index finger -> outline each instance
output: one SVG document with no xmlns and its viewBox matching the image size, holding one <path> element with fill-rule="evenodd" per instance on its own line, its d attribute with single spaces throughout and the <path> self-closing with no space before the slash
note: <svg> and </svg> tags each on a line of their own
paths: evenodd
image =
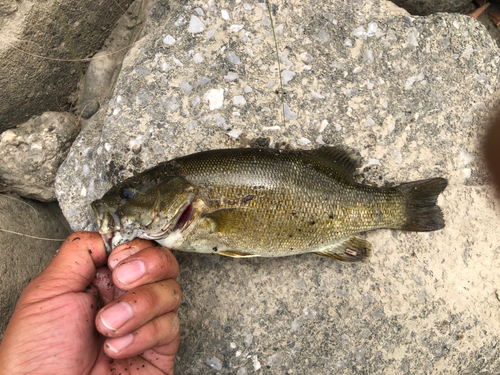
<svg viewBox="0 0 500 375">
<path fill-rule="evenodd" d="M 96 268 L 105 265 L 107 257 L 103 240 L 100 234 L 95 232 L 75 232 L 68 237 L 61 246 L 55 256 L 41 274 L 34 279 L 28 285 L 25 291 L 32 289 L 36 289 L 36 293 L 30 293 L 31 297 L 36 299 L 38 295 L 46 299 L 66 293 L 71 292 L 80 292 L 84 291 L 94 278 L 96 272 Z"/>
<path fill-rule="evenodd" d="M 113 271 L 113 282 L 120 290 L 129 290 L 138 286 L 155 282 L 167 279 L 175 279 L 179 274 L 179 266 L 177 260 L 170 250 L 164 247 L 150 247 L 130 256 L 118 264 Z"/>
</svg>

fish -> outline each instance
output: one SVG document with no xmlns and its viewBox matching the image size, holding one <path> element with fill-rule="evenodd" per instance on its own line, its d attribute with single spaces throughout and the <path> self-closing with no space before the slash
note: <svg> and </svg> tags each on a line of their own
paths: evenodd
<svg viewBox="0 0 500 375">
<path fill-rule="evenodd" d="M 205 151 L 166 161 L 113 187 L 100 199 L 91 204 L 108 253 L 117 246 L 137 238 L 150 239 L 172 250 L 217 254 L 238 258 L 257 257 L 276 257 L 313 253 L 347 262 L 363 261 L 370 256 L 372 247 L 370 243 L 356 234 L 382 228 L 409 231 L 435 231 L 445 227 L 442 210 L 435 202 L 447 185 L 447 179 L 440 177 L 404 183 L 393 187 L 377 187 L 355 182 L 355 173 L 360 166 L 360 160 L 350 151 L 338 146 L 323 146 L 313 150 L 286 150 L 266 148 L 240 148 Z"/>
</svg>

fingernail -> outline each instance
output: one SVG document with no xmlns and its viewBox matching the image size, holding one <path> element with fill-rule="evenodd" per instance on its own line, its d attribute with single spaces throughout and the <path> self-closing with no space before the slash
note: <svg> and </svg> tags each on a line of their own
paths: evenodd
<svg viewBox="0 0 500 375">
<path fill-rule="evenodd" d="M 103 325 L 109 329 L 114 331 L 121 326 L 126 322 L 133 317 L 133 311 L 131 306 L 126 302 L 120 302 L 107 309 L 100 314 L 100 318 Z"/>
<path fill-rule="evenodd" d="M 127 249 L 111 255 L 108 260 L 108 265 L 111 270 L 115 270 L 114 269 L 118 263 L 130 256 L 136 253 L 135 248 L 134 246 L 133 248 Z"/>
<path fill-rule="evenodd" d="M 133 335 L 134 334 L 130 333 L 122 337 L 109 339 L 106 344 L 107 347 L 115 353 L 117 353 L 121 351 L 129 345 L 130 345 L 133 340 Z"/>
<path fill-rule="evenodd" d="M 140 260 L 133 260 L 133 261 L 125 263 L 121 265 L 116 269 L 115 274 L 116 278 L 123 284 L 129 284 L 136 281 L 140 278 L 145 274 L 146 268 L 144 262 Z"/>
</svg>

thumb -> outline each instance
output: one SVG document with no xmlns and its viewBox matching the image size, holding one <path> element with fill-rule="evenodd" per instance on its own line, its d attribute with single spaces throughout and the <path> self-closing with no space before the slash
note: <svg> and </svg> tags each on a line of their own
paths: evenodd
<svg viewBox="0 0 500 375">
<path fill-rule="evenodd" d="M 49 264 L 36 278 L 31 281 L 25 289 L 21 298 L 24 303 L 33 303 L 43 299 L 47 299 L 67 293 L 76 292 L 83 292 L 92 281 L 96 274 L 96 268 L 106 264 L 107 256 L 103 240 L 99 233 L 93 232 L 77 232 L 70 235 L 64 242 L 54 257 Z"/>
</svg>

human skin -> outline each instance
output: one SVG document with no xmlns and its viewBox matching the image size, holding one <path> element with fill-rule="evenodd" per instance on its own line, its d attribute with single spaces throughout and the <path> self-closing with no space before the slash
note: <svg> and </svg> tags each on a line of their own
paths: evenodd
<svg viewBox="0 0 500 375">
<path fill-rule="evenodd" d="M 180 340 L 179 321 L 176 314 L 181 301 L 181 289 L 175 280 L 180 270 L 176 259 L 168 249 L 155 246 L 153 242 L 138 239 L 118 247 L 107 257 L 103 241 L 99 233 L 87 232 L 77 232 L 67 238 L 47 268 L 27 285 L 20 298 L 0 346 L 0 374 L 173 374 L 175 357 Z"/>
</svg>

